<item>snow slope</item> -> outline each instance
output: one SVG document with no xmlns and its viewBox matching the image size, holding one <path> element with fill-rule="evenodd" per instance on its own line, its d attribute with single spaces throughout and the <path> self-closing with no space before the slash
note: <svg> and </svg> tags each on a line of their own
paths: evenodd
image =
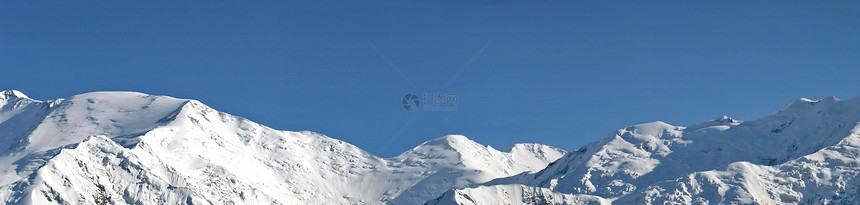
<svg viewBox="0 0 860 205">
<path fill-rule="evenodd" d="M 481 145 L 462 136 L 447 136 L 426 142 L 396 157 L 387 159 L 376 157 L 350 144 L 312 132 L 295 132 L 275 130 L 242 118 L 219 112 L 197 101 L 129 92 L 96 92 L 77 95 L 70 98 L 47 101 L 34 100 L 17 91 L 2 91 L 0 97 L 0 195 L 0 200 L 8 204 L 416 204 L 435 198 L 447 190 L 472 186 L 496 178 L 537 171 L 565 154 L 563 150 L 539 144 L 516 144 L 503 152 Z"/>
<path fill-rule="evenodd" d="M 420 204 L 438 196 L 443 192 L 453 187 L 460 188 L 489 181 L 496 178 L 510 176 L 520 173 L 534 172 L 543 168 L 550 162 L 561 157 L 565 152 L 559 149 L 544 145 L 532 144 L 514 144 L 504 152 L 496 150 L 491 147 L 478 144 L 462 136 L 453 135 L 444 137 L 426 142 L 400 155 L 389 160 L 389 167 L 397 171 L 388 176 L 390 184 L 398 186 L 386 189 L 395 191 L 389 194 L 394 195 L 402 191 L 402 195 L 390 201 L 396 204 Z M 428 166 L 432 171 L 428 172 Z"/>
<path fill-rule="evenodd" d="M 547 188 L 533 187 L 517 184 L 511 184 L 509 185 L 481 186 L 472 188 L 466 188 L 453 190 L 446 192 L 441 196 L 435 199 L 429 201 L 425 204 L 452 204 L 466 205 L 489 204 L 584 204 L 591 205 L 606 204 L 611 201 L 596 196 L 577 194 L 562 194 Z"/>
<path fill-rule="evenodd" d="M 603 139 L 564 156 L 537 173 L 526 173 L 494 180 L 476 188 L 451 190 L 428 204 L 470 204 L 469 198 L 505 198 L 510 200 L 480 202 L 476 204 L 521 204 L 535 201 L 521 196 L 540 196 L 541 200 L 561 204 L 609 203 L 616 204 L 857 204 L 860 191 L 860 180 L 856 177 L 860 170 L 860 123 L 860 98 L 842 102 L 833 97 L 816 101 L 800 99 L 789 104 L 772 115 L 756 121 L 744 122 L 725 117 L 687 127 L 674 126 L 661 122 L 646 123 L 619 130 Z M 513 193 L 522 195 L 518 198 L 506 197 L 498 193 Z M 595 196 L 597 200 L 569 200 L 586 198 Z"/>
</svg>

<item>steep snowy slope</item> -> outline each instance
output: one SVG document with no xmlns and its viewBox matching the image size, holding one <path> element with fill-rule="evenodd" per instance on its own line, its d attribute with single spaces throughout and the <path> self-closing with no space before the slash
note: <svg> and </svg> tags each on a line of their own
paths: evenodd
<svg viewBox="0 0 860 205">
<path fill-rule="evenodd" d="M 827 146 L 813 153 L 776 165 L 743 161 L 732 163 L 719 171 L 707 171 L 695 172 L 674 180 L 657 183 L 636 193 L 618 200 L 618 204 L 640 204 L 644 202 L 662 204 L 667 202 L 688 204 L 693 203 L 705 204 L 713 202 L 727 203 L 792 204 L 860 204 L 860 198 L 856 198 L 860 192 L 860 178 L 857 177 L 860 172 L 860 123 L 854 122 L 851 127 L 850 133 L 835 144 Z M 815 148 L 823 145 L 816 143 L 810 145 Z M 824 141 L 831 140 L 826 137 L 820 137 Z M 858 112 L 845 110 L 838 110 L 842 112 Z"/>
<path fill-rule="evenodd" d="M 760 120 L 744 122 L 725 117 L 689 127 L 679 127 L 660 122 L 642 124 L 620 130 L 597 142 L 570 153 L 536 173 L 527 173 L 491 181 L 478 188 L 450 191 L 430 204 L 468 203 L 462 199 L 484 197 L 494 193 L 481 190 L 501 190 L 506 193 L 538 194 L 537 187 L 551 190 L 553 194 L 540 194 L 554 199 L 575 197 L 583 194 L 608 199 L 614 204 L 654 204 L 673 203 L 686 204 L 739 203 L 776 204 L 797 203 L 802 204 L 857 203 L 855 196 L 860 188 L 857 178 L 860 152 L 857 148 L 859 142 L 860 100 L 840 101 L 834 97 L 817 101 L 799 99 L 773 114 Z M 506 203 L 524 203 L 528 201 L 506 201 Z M 513 186 L 505 184 L 520 184 L 525 186 Z"/>
<path fill-rule="evenodd" d="M 5 100 L 0 100 L 0 104 L 4 104 L 2 116 L 7 119 L 0 124 L 0 138 L 5 146 L 1 147 L 0 170 L 0 186 L 4 186 L 26 177 L 41 166 L 49 158 L 57 153 L 61 147 L 79 143 L 90 136 L 103 134 L 113 136 L 121 143 L 133 143 L 129 136 L 150 130 L 162 123 L 161 119 L 182 104 L 182 100 L 164 97 L 156 97 L 139 94 L 96 93 L 79 95 L 67 100 L 62 99 L 44 102 L 30 99 L 17 91 L 3 91 Z M 111 98 L 111 103 L 102 102 L 106 98 Z M 4 192 L 0 192 L 0 196 L 4 196 Z M 16 95 L 7 95 L 11 93 Z"/>
<path fill-rule="evenodd" d="M 532 187 L 516 184 L 508 185 L 480 186 L 479 187 L 458 189 L 446 192 L 441 196 L 435 199 L 429 201 L 425 204 L 442 205 L 467 205 L 490 204 L 581 204 L 594 205 L 610 203 L 610 200 L 604 199 L 600 197 L 589 195 L 564 194 L 553 191 L 547 188 Z"/>
<path fill-rule="evenodd" d="M 476 143 L 461 136 L 448 136 L 427 142 L 395 158 L 385 159 L 374 156 L 350 144 L 311 132 L 293 132 L 276 130 L 210 108 L 197 101 L 127 92 L 100 92 L 78 95 L 70 98 L 43 102 L 30 99 L 18 91 L 3 91 L 0 97 L 0 139 L 4 146 L 0 148 L 0 200 L 9 204 L 306 204 L 411 204 L 429 200 L 452 188 L 460 188 L 523 172 L 536 171 L 565 154 L 562 150 L 543 145 L 529 144 L 515 144 L 510 151 L 502 152 Z"/>
<path fill-rule="evenodd" d="M 396 191 L 403 193 L 390 202 L 397 204 L 420 204 L 439 195 L 451 187 L 462 188 L 489 181 L 496 178 L 510 176 L 520 173 L 537 171 L 543 168 L 550 162 L 562 156 L 565 152 L 559 149 L 543 145 L 533 144 L 516 144 L 512 146 L 505 152 L 499 151 L 487 146 L 483 146 L 462 136 L 452 135 L 429 141 L 390 160 L 390 167 L 397 171 L 388 176 L 391 185 L 396 185 L 388 195 L 396 195 Z"/>
</svg>

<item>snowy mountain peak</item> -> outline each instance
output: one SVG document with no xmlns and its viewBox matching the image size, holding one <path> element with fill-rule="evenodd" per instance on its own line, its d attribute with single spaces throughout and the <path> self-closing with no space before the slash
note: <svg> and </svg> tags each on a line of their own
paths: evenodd
<svg viewBox="0 0 860 205">
<path fill-rule="evenodd" d="M 840 100 L 834 96 L 833 96 L 818 100 L 813 100 L 806 98 L 800 98 L 789 103 L 782 108 L 776 113 L 785 112 L 794 112 L 798 110 L 804 110 L 812 108 L 820 108 L 823 106 L 827 106 L 835 104 L 840 102 Z M 854 101 L 853 100 L 848 101 Z"/>
<path fill-rule="evenodd" d="M 29 98 L 29 97 L 20 91 L 16 90 L 3 90 L 5 91 L 0 91 L 0 96 L 8 97 L 25 98 Z"/>
<path fill-rule="evenodd" d="M 716 122 L 727 123 L 732 123 L 737 122 L 737 121 L 730 117 L 724 115 L 722 116 L 710 121 Z"/>
<path fill-rule="evenodd" d="M 21 114 L 24 113 L 23 118 L 30 115 L 27 113 L 40 112 L 42 102 L 31 99 L 19 91 L 15 90 L 7 90 L 3 91 L 0 91 L 0 124 Z M 9 132 L 6 127 L 10 127 L 13 125 L 9 125 L 5 126 L 0 126 L 0 136 L 1 140 L 4 136 L 2 135 L 12 135 L 13 132 Z M 22 120 L 26 122 L 30 120 Z M 1 151 L 4 147 L 0 147 Z"/>
<path fill-rule="evenodd" d="M 447 135 L 442 137 L 441 137 L 425 142 L 417 147 L 428 146 L 443 146 L 452 148 L 456 149 L 458 148 L 462 148 L 466 146 L 474 145 L 479 144 L 464 136 L 460 135 Z"/>
<path fill-rule="evenodd" d="M 813 100 L 803 97 L 802 97 L 797 100 L 795 101 L 806 102 L 813 103 L 818 102 L 817 100 Z"/>
<path fill-rule="evenodd" d="M 513 148 L 505 152 L 499 151 L 489 146 L 484 146 L 461 135 L 446 135 L 426 142 L 389 160 L 390 167 L 407 170 L 419 167 L 433 167 L 419 173 L 414 173 L 416 177 L 424 179 L 404 190 L 397 196 L 385 202 L 395 204 L 420 204 L 441 194 L 449 189 L 439 189 L 443 187 L 462 188 L 489 181 L 496 178 L 518 174 L 536 172 L 565 154 L 563 150 L 549 146 L 534 144 L 524 144 L 512 145 Z M 404 177 L 410 178 L 408 174 L 390 179 L 389 181 L 397 181 Z"/>
<path fill-rule="evenodd" d="M 724 130 L 728 129 L 732 126 L 740 125 L 744 121 L 737 120 L 727 116 L 722 116 L 715 119 L 704 122 L 690 126 L 685 128 L 685 132 L 689 132 L 709 130 Z"/>
<path fill-rule="evenodd" d="M 30 99 L 28 96 L 21 92 L 17 90 L 3 90 L 5 91 L 0 91 L 0 100 L 17 99 Z"/>
<path fill-rule="evenodd" d="M 546 145 L 534 143 L 517 143 L 509 146 L 502 150 L 504 152 L 513 152 L 517 150 L 527 150 L 535 152 L 537 152 L 542 149 L 547 148 L 559 149 L 557 148 Z"/>
<path fill-rule="evenodd" d="M 97 103 L 101 102 L 120 105 L 128 103 L 137 104 L 154 99 L 162 99 L 169 100 L 177 102 L 184 102 L 190 100 L 183 99 L 179 99 L 167 96 L 156 95 L 152 95 L 138 92 L 126 91 L 98 91 L 96 92 L 92 92 L 75 95 L 69 98 L 69 100 L 85 100 L 89 103 Z"/>
<path fill-rule="evenodd" d="M 562 157 L 567 151 L 554 147 L 546 145 L 534 143 L 518 143 L 507 147 L 507 148 L 502 151 L 508 153 L 513 157 L 515 162 L 521 163 L 535 170 L 539 170 L 546 166 L 543 162 L 550 162 Z"/>
<path fill-rule="evenodd" d="M 654 121 L 656 122 L 644 123 L 628 127 L 622 130 L 619 130 L 619 134 L 623 136 L 623 133 L 629 132 L 637 135 L 660 136 L 667 130 L 678 130 L 679 127 L 660 121 Z"/>
<path fill-rule="evenodd" d="M 473 155 L 474 152 L 483 152 L 489 150 L 497 151 L 489 146 L 482 145 L 462 135 L 448 135 L 427 141 L 419 145 L 414 148 L 403 153 L 397 157 L 406 156 L 421 156 L 435 158 L 445 158 L 458 159 L 463 155 Z"/>
<path fill-rule="evenodd" d="M 795 101 L 798 102 L 812 103 L 812 104 L 820 102 L 836 102 L 840 101 L 837 97 L 833 96 L 830 96 L 825 98 L 817 100 L 813 100 L 806 98 L 800 98 Z"/>
</svg>

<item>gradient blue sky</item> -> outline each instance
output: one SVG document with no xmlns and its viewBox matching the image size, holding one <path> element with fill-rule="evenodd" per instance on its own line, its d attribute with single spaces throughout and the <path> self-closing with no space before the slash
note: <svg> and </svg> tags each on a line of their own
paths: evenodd
<svg viewBox="0 0 860 205">
<path fill-rule="evenodd" d="M 524 3 L 519 1 L 435 2 L 389 1 L 370 3 L 351 1 L 288 2 L 280 1 L 85 1 L 2 1 L 0 5 L 0 89 L 18 89 L 36 99 L 55 99 L 91 91 L 122 90 L 197 99 L 219 110 L 244 117 L 277 129 L 315 131 L 356 145 L 372 153 L 388 158 L 430 139 L 456 133 L 500 149 L 517 142 L 538 142 L 570 150 L 599 139 L 614 130 L 636 124 L 659 120 L 678 125 L 690 125 L 724 115 L 748 121 L 768 115 L 794 99 L 833 96 L 848 99 L 860 96 L 860 4 L 855 1 L 721 1 L 717 3 L 696 1 L 636 2 L 601 1 Z M 404 94 L 432 92 L 458 93 L 457 112 L 406 112 L 399 103 Z"/>
</svg>

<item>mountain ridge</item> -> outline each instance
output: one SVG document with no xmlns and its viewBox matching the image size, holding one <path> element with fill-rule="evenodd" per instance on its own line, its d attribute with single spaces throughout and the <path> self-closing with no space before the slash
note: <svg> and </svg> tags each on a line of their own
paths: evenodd
<svg viewBox="0 0 860 205">
<path fill-rule="evenodd" d="M 674 126 L 661 122 L 644 123 L 619 130 L 596 142 L 569 153 L 537 173 L 524 173 L 509 177 L 496 179 L 474 187 L 451 190 L 427 204 L 493 204 L 542 202 L 565 203 L 561 198 L 595 197 L 599 200 L 575 203 L 620 204 L 661 204 L 665 203 L 688 204 L 732 203 L 749 204 L 813 204 L 856 203 L 858 199 L 851 196 L 860 188 L 856 185 L 860 155 L 860 98 L 844 101 L 830 97 L 821 100 L 797 99 L 770 115 L 758 120 L 744 122 L 724 117 L 687 127 Z M 503 196 L 492 198 L 500 193 L 519 193 L 523 196 L 542 196 L 512 198 Z M 488 199 L 481 202 L 470 201 L 475 198 Z"/>
<path fill-rule="evenodd" d="M 465 187 L 500 177 L 538 169 L 563 154 L 563 150 L 543 145 L 538 146 L 543 153 L 520 152 L 514 153 L 503 152 L 476 143 L 463 136 L 440 137 L 454 150 L 436 149 L 422 150 L 421 155 L 381 158 L 343 141 L 310 131 L 300 132 L 282 131 L 263 126 L 246 119 L 215 110 L 198 101 L 132 92 L 92 92 L 57 100 L 43 101 L 30 100 L 30 104 L 3 110 L 0 114 L 18 122 L 30 122 L 33 128 L 11 125 L 9 120 L 0 121 L 0 131 L 19 134 L 2 136 L 4 140 L 18 141 L 16 147 L 0 157 L 0 200 L 10 204 L 72 203 L 77 204 L 110 203 L 139 203 L 150 204 L 173 203 L 192 204 L 255 203 L 284 204 L 303 203 L 414 204 L 429 200 L 450 188 Z M 525 164 L 509 163 L 524 157 L 542 159 Z M 487 162 L 492 166 L 474 167 L 475 162 Z M 15 96 L 24 96 L 21 92 L 3 91 Z"/>
<path fill-rule="evenodd" d="M 754 121 L 741 121 L 725 116 L 686 127 L 673 125 L 660 121 L 639 124 L 620 129 L 597 141 L 569 153 L 551 146 L 531 143 L 513 144 L 501 150 L 480 144 L 460 135 L 448 135 L 427 141 L 394 157 L 381 158 L 351 144 L 311 131 L 292 132 L 273 129 L 247 119 L 218 111 L 198 101 L 132 92 L 92 92 L 49 101 L 32 100 L 20 91 L 0 91 L 0 139 L 8 145 L 0 148 L 0 200 L 8 204 L 307 204 L 553 204 L 709 204 L 713 203 L 766 204 L 848 204 L 857 202 L 860 192 L 860 98 L 843 101 L 833 97 L 816 100 L 801 98 L 789 103 L 770 115 Z"/>
</svg>

